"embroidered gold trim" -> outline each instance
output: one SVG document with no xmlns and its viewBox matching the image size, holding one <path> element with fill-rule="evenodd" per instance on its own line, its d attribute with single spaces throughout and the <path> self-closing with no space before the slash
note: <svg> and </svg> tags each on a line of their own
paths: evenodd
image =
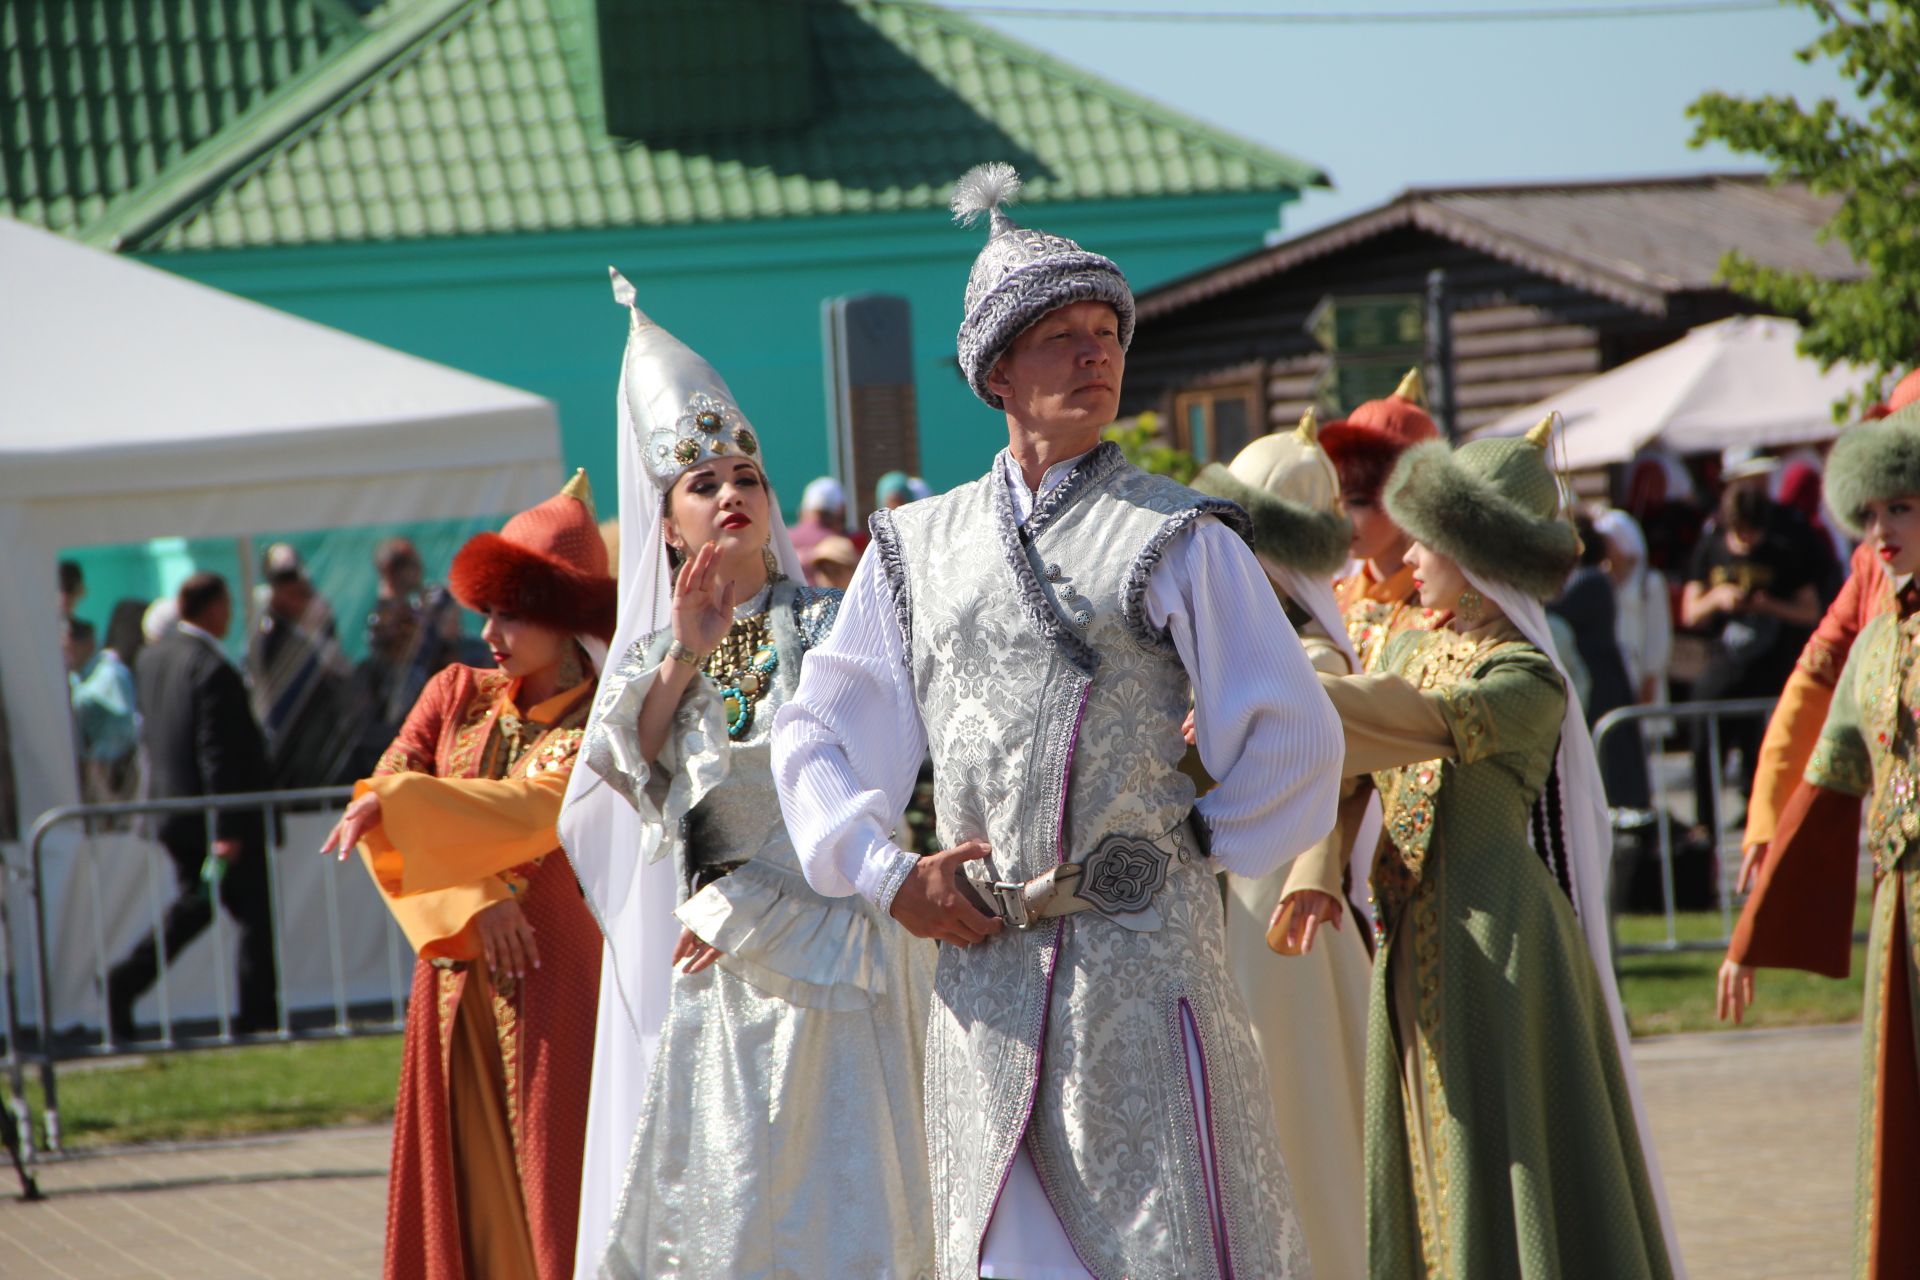
<svg viewBox="0 0 1920 1280">
<path fill-rule="evenodd" d="M 1390 930 L 1422 880 L 1434 824 L 1437 798 L 1452 765 L 1436 759 L 1373 774 L 1383 805 L 1385 838 L 1376 852 L 1372 887 L 1386 928 Z M 1427 634 L 1407 663 L 1402 676 L 1420 690 L 1439 693 L 1465 764 L 1484 758 L 1493 751 L 1496 738 L 1490 711 L 1466 678 L 1498 650 L 1519 642 L 1503 638 L 1476 638 L 1438 629 Z"/>
<path fill-rule="evenodd" d="M 1445 1125 L 1448 1112 L 1439 1061 L 1442 1046 L 1439 956 L 1439 925 L 1436 882 L 1427 879 L 1419 888 L 1414 905 L 1414 958 L 1416 963 L 1417 1017 L 1426 1099 L 1428 1163 L 1434 1180 L 1431 1209 L 1433 1246 L 1425 1251 L 1430 1276 L 1447 1276 L 1450 1272 L 1448 1224 L 1449 1185 Z M 1423 1239 L 1428 1236 L 1427 1226 L 1423 1224 Z"/>
</svg>

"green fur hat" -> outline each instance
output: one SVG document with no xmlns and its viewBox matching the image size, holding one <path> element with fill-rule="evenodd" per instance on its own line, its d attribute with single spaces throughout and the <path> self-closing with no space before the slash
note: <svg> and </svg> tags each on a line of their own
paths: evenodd
<svg viewBox="0 0 1920 1280">
<path fill-rule="evenodd" d="M 1879 420 L 1862 423 L 1843 432 L 1829 454 L 1824 481 L 1827 502 L 1836 519 L 1855 537 L 1862 535 L 1866 502 L 1920 494 L 1920 402 L 1915 402 Z"/>
<path fill-rule="evenodd" d="M 1318 442 L 1314 416 L 1310 409 L 1293 431 L 1267 435 L 1250 443 L 1226 466 L 1212 462 L 1193 480 L 1192 487 L 1200 492 L 1237 503 L 1252 516 L 1254 549 L 1265 559 L 1306 573 L 1332 575 L 1347 561 L 1352 534 L 1351 523 L 1340 507 L 1337 472 Z"/>
<path fill-rule="evenodd" d="M 1480 439 L 1453 450 L 1439 440 L 1414 446 L 1402 455 L 1382 492 L 1391 519 L 1412 537 L 1479 576 L 1505 583 L 1543 600 L 1557 596 L 1578 559 L 1580 544 L 1575 530 L 1562 513 L 1559 484 L 1546 451 L 1554 420 L 1551 416 L 1523 436 Z"/>
</svg>

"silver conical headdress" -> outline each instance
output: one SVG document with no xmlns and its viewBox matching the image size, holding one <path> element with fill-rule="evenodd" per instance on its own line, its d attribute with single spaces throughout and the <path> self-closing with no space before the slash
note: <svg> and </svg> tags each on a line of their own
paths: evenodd
<svg viewBox="0 0 1920 1280">
<path fill-rule="evenodd" d="M 720 374 L 704 359 L 647 316 L 636 304 L 632 284 L 610 267 L 616 301 L 630 309 L 630 332 L 624 360 L 623 393 L 648 477 L 659 490 L 666 491 L 689 468 L 718 457 L 739 456 L 761 463 L 759 440 Z"/>
</svg>

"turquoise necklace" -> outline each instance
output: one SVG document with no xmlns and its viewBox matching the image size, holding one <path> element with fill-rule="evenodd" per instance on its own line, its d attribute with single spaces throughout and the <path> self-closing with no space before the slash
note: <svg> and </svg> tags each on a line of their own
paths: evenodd
<svg viewBox="0 0 1920 1280">
<path fill-rule="evenodd" d="M 729 738 L 738 740 L 751 730 L 757 706 L 771 686 L 771 678 L 778 665 L 778 653 L 772 642 L 767 611 L 735 621 L 726 636 L 707 659 L 703 669 L 719 688 L 726 716 Z"/>
</svg>

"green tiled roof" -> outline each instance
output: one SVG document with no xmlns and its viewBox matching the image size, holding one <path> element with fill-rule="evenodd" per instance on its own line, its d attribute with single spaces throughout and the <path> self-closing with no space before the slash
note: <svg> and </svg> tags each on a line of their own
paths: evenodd
<svg viewBox="0 0 1920 1280">
<path fill-rule="evenodd" d="M 679 143 L 609 137 L 601 104 L 593 0 L 391 0 L 378 23 L 332 48 L 312 74 L 297 75 L 159 176 L 78 228 L 89 239 L 131 248 L 185 249 L 397 239 L 641 225 L 655 226 L 942 206 L 953 177 L 981 159 L 1008 159 L 1024 170 L 1029 201 L 1292 190 L 1326 180 L 1317 169 L 1185 117 L 937 6 L 894 0 L 806 0 L 814 61 L 813 115 L 801 126 L 737 131 Z M 288 17 L 298 10 L 321 30 L 319 0 L 252 0 L 252 8 Z M 689 68 L 688 92 L 725 92 L 709 68 Z M 182 9 L 248 8 L 247 0 L 168 0 Z M 347 0 L 326 0 L 352 21 Z"/>
<path fill-rule="evenodd" d="M 76 232 L 101 215 L 110 201 L 153 182 L 194 149 L 362 34 L 362 26 L 343 0 L 330 4 L 288 0 L 0 0 L 0 207 L 13 216 L 61 232 Z"/>
</svg>

